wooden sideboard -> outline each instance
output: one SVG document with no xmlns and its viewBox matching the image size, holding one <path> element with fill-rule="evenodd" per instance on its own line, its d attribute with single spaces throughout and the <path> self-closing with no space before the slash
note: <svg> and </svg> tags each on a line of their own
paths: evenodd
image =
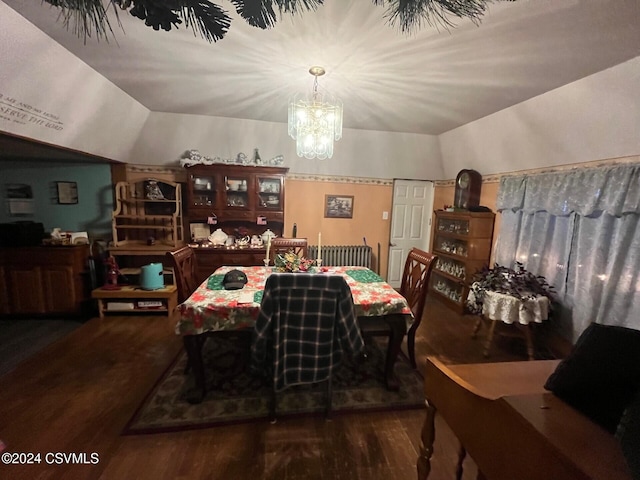
<svg viewBox="0 0 640 480">
<path fill-rule="evenodd" d="M 90 288 L 87 273 L 87 263 L 90 256 L 89 245 L 76 245 L 72 246 L 45 246 L 4 248 L 0 249 L 0 314 L 5 315 L 48 314 L 54 315 L 61 314 L 81 314 L 90 301 Z"/>
<path fill-rule="evenodd" d="M 264 265 L 264 261 L 266 253 L 266 248 L 244 248 L 228 249 L 221 247 L 193 247 L 196 254 L 198 279 L 201 283 L 218 268 L 222 266 L 257 266 Z"/>
</svg>

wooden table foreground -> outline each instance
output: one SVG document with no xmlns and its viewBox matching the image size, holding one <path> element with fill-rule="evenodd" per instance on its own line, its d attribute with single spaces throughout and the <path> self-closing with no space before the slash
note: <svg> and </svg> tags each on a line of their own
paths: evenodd
<svg viewBox="0 0 640 480">
<path fill-rule="evenodd" d="M 418 464 L 418 479 L 424 480 L 428 478 L 435 436 L 434 419 L 437 410 L 461 442 L 462 448 L 457 474 L 461 476 L 461 462 L 466 450 L 477 464 L 479 472 L 478 478 L 493 480 L 632 480 L 631 474 L 619 444 L 615 437 L 545 389 L 544 384 L 559 362 L 554 360 L 457 365 L 446 366 L 434 357 L 428 357 L 425 374 L 425 395 L 427 403 L 427 414 L 422 433 L 422 442 Z"/>
</svg>

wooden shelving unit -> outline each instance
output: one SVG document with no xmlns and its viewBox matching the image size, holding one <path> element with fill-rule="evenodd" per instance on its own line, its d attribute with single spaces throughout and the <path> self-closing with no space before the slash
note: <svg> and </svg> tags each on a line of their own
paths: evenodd
<svg viewBox="0 0 640 480">
<path fill-rule="evenodd" d="M 150 178 L 134 182 L 118 182 L 115 187 L 115 199 L 116 203 L 112 218 L 113 247 L 109 250 L 115 255 L 159 255 L 184 245 L 182 210 L 182 196 L 181 185 L 175 182 L 158 180 Z"/>
<path fill-rule="evenodd" d="M 104 318 L 104 313 L 117 313 L 121 314 L 138 313 L 162 313 L 167 316 L 171 317 L 177 305 L 177 289 L 176 285 L 168 285 L 161 289 L 153 290 L 143 290 L 137 285 L 131 285 L 127 286 L 122 286 L 118 289 L 112 290 L 101 288 L 94 289 L 91 296 L 98 301 L 99 318 Z M 159 306 L 148 307 L 142 306 L 146 302 L 157 302 Z"/>
<path fill-rule="evenodd" d="M 450 306 L 459 313 L 463 312 L 473 274 L 489 263 L 491 252 L 495 214 L 488 212 L 475 212 L 461 211 L 457 212 L 435 211 L 436 219 L 433 247 L 433 252 L 438 255 L 438 261 L 432 273 L 431 291 L 443 299 Z"/>
</svg>

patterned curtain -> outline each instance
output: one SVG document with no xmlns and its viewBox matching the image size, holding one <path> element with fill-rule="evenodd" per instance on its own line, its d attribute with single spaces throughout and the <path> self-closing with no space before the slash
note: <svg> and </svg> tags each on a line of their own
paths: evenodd
<svg viewBox="0 0 640 480">
<path fill-rule="evenodd" d="M 500 184 L 497 206 L 503 216 L 495 254 L 496 263 L 514 268 L 517 260 L 533 273 L 544 276 L 557 292 L 559 301 L 554 316 L 560 334 L 573 341 L 592 322 L 640 329 L 640 315 L 633 313 L 640 311 L 640 165 L 623 165 L 526 176 L 504 177 Z"/>
</svg>

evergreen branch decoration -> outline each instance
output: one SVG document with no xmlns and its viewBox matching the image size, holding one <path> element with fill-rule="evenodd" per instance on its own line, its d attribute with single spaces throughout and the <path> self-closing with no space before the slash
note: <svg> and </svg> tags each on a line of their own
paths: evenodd
<svg viewBox="0 0 640 480">
<path fill-rule="evenodd" d="M 230 25 L 231 19 L 227 14 L 220 6 L 207 1 L 189 0 L 184 3 L 189 4 L 182 7 L 182 14 L 185 19 L 185 24 L 192 27 L 195 33 L 199 33 L 201 37 L 212 43 L 223 38 L 227 32 Z"/>
<path fill-rule="evenodd" d="M 100 0 L 44 0 L 42 1 L 60 9 L 59 19 L 66 28 L 71 30 L 78 36 L 84 38 L 85 42 L 95 32 L 97 38 L 105 37 L 106 40 L 108 32 L 113 33 L 103 2 Z M 118 10 L 114 9 L 116 18 L 118 17 Z"/>
<path fill-rule="evenodd" d="M 237 12 L 249 25 L 263 29 L 270 28 L 274 26 L 276 22 L 275 12 L 273 8 L 273 2 L 270 0 L 258 0 L 254 2 L 242 0 L 229 0 L 236 8 Z"/>
<path fill-rule="evenodd" d="M 100 0 L 40 0 L 61 10 L 60 18 L 64 26 L 86 40 L 95 33 L 96 37 L 108 39 L 109 32 L 114 35 L 107 14 L 111 6 L 120 25 L 119 10 L 127 11 L 153 29 L 169 31 L 184 24 L 210 43 L 223 39 L 230 27 L 231 19 L 228 14 L 219 4 L 222 0 L 108 0 L 104 3 Z M 477 24 L 486 10 L 487 4 L 496 1 L 517 1 L 515 0 L 372 0 L 375 5 L 387 8 L 384 16 L 392 26 L 398 26 L 402 32 L 410 32 L 421 28 L 425 22 L 429 25 L 442 25 L 447 28 L 455 26 L 450 17 L 468 18 Z M 315 11 L 326 0 L 227 0 L 249 25 L 264 29 L 271 28 L 277 24 L 277 15 L 294 14 L 304 11 Z"/>
</svg>

